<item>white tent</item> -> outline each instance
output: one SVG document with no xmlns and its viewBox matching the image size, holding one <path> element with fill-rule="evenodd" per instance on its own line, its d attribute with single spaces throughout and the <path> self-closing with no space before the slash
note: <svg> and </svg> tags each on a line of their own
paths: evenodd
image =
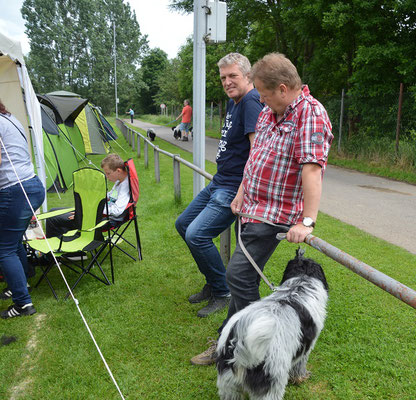
<svg viewBox="0 0 416 400">
<path fill-rule="evenodd" d="M 40 105 L 35 94 L 25 64 L 20 43 L 13 40 L 4 35 L 0 31 L 0 98 L 6 107 L 22 124 L 25 129 L 28 140 L 28 143 L 32 142 L 34 153 L 34 157 L 37 170 L 37 174 L 45 186 L 46 179 L 45 175 L 43 143 L 42 127 Z M 47 208 L 46 197 L 43 206 L 45 212 Z M 31 152 L 31 145 L 28 150 Z"/>
</svg>

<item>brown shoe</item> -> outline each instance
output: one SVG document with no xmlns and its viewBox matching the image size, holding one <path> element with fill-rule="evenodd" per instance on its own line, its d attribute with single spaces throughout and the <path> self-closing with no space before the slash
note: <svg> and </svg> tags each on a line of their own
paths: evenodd
<svg viewBox="0 0 416 400">
<path fill-rule="evenodd" d="M 216 359 L 216 355 L 217 341 L 215 340 L 211 340 L 208 342 L 210 346 L 207 350 L 200 354 L 196 356 L 195 356 L 190 360 L 192 365 L 210 365 L 215 363 Z"/>
</svg>

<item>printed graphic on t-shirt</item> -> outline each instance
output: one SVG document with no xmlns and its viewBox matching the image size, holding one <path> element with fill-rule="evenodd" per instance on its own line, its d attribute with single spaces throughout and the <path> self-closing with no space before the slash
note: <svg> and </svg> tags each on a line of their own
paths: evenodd
<svg viewBox="0 0 416 400">
<path fill-rule="evenodd" d="M 216 157 L 217 161 L 220 157 L 222 152 L 225 152 L 227 148 L 227 135 L 229 131 L 232 127 L 232 114 L 228 112 L 227 113 L 225 119 L 225 120 L 221 133 L 222 135 L 218 145 L 218 149 Z"/>
</svg>

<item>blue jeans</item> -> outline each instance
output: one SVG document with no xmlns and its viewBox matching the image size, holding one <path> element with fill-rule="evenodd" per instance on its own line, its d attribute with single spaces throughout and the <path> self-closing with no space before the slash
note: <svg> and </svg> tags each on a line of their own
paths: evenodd
<svg viewBox="0 0 416 400">
<path fill-rule="evenodd" d="M 6 280 L 8 287 L 12 292 L 12 298 L 14 303 L 21 306 L 32 302 L 28 292 L 26 275 L 28 270 L 26 250 L 22 244 L 22 239 L 33 214 L 30 208 L 26 198 L 19 183 L 10 187 L 0 190 L 0 264 Z M 35 177 L 21 183 L 35 212 L 40 206 L 45 198 L 45 189 L 36 175 Z"/>
<path fill-rule="evenodd" d="M 219 297 L 225 296 L 229 294 L 229 290 L 226 281 L 225 275 L 226 271 L 218 250 L 213 242 L 213 238 L 217 236 L 232 224 L 235 219 L 235 215 L 231 211 L 230 204 L 236 194 L 235 190 L 216 188 L 210 182 L 193 200 L 181 215 L 177 219 L 175 225 L 177 230 L 185 241 L 189 248 L 193 257 L 197 264 L 200 271 L 205 277 L 207 283 L 211 286 L 213 295 Z"/>
</svg>

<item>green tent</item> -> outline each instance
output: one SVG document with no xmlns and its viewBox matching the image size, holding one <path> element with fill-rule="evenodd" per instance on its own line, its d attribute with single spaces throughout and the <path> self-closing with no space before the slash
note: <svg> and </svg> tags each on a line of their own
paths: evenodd
<svg viewBox="0 0 416 400">
<path fill-rule="evenodd" d="M 82 137 L 86 154 L 103 154 L 107 153 L 110 146 L 108 141 L 118 138 L 111 126 L 102 115 L 98 108 L 89 103 L 88 102 L 78 115 L 75 122 L 79 129 Z M 66 91 L 56 91 L 47 94 L 48 97 L 59 98 L 61 103 L 66 103 L 71 104 L 76 99 L 82 98 L 78 94 Z"/>
<path fill-rule="evenodd" d="M 46 189 L 49 191 L 61 191 L 70 188 L 72 184 L 72 174 L 78 167 L 78 161 L 74 151 L 72 142 L 67 132 L 62 130 L 56 123 L 55 115 L 52 109 L 45 104 L 41 104 L 41 111 L 43 134 L 44 154 L 45 158 L 46 182 Z"/>
<path fill-rule="evenodd" d="M 76 118 L 88 102 L 88 99 L 76 98 L 71 98 L 69 101 L 63 97 L 46 94 L 48 95 L 39 95 L 37 96 L 41 104 L 45 104 L 52 109 L 55 115 L 55 120 L 60 129 L 68 134 L 72 144 L 76 155 L 79 161 L 85 158 L 85 148 L 81 133 L 75 122 Z"/>
</svg>

